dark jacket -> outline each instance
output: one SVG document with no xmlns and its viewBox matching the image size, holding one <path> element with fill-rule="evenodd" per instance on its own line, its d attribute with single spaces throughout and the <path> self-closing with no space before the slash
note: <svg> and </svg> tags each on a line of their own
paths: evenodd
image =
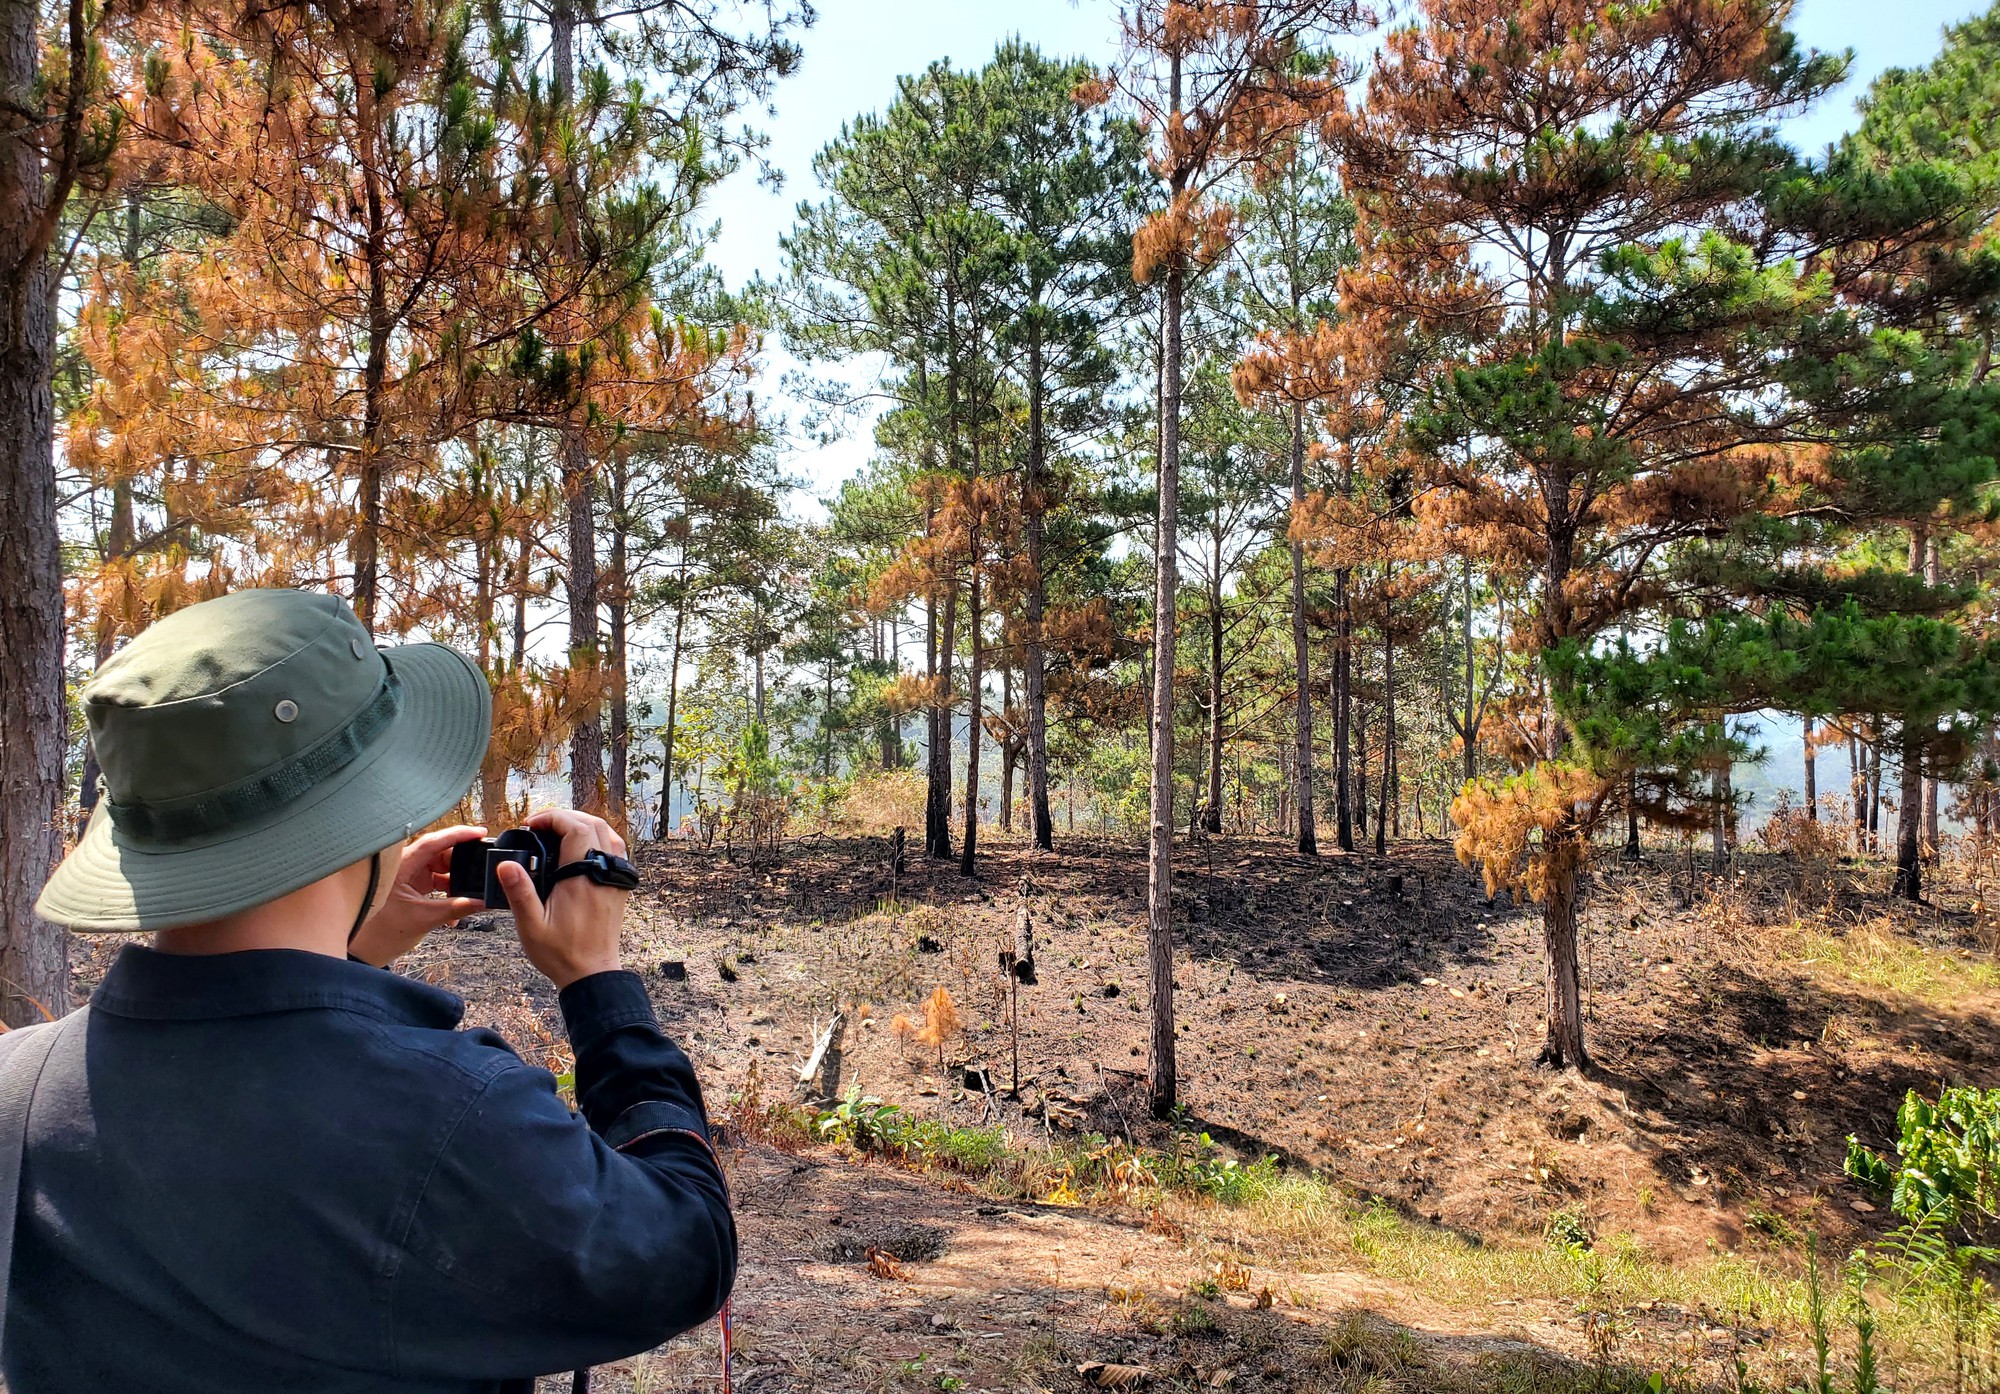
<svg viewBox="0 0 2000 1394">
<path fill-rule="evenodd" d="M 627 972 L 596 974 L 566 988 L 560 1002 L 575 1056 L 580 1118 L 560 1101 L 552 1078 L 486 1030 L 457 1031 L 464 1004 L 444 990 L 365 965 L 287 949 L 197 957 L 126 947 L 96 993 L 81 1062 L 59 1052 L 44 1074 L 30 1120 L 4 1369 L 12 1394 L 126 1390 L 227 1394 L 285 1391 L 498 1391 L 509 1381 L 632 1355 L 702 1322 L 720 1309 L 734 1280 L 736 1241 L 723 1179 L 709 1147 L 700 1093 L 689 1060 L 661 1032 L 640 979 Z"/>
</svg>

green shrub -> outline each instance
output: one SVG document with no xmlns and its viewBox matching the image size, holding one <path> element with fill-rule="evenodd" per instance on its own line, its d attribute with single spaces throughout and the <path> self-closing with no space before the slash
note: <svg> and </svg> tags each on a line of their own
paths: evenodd
<svg viewBox="0 0 2000 1394">
<path fill-rule="evenodd" d="M 1588 1217 L 1581 1206 L 1567 1206 L 1554 1211 L 1544 1225 L 1544 1237 L 1552 1245 L 1575 1255 L 1587 1253 L 1591 1249 L 1593 1241 Z"/>
<path fill-rule="evenodd" d="M 913 1160 L 945 1166 L 968 1175 L 981 1176 L 996 1170 L 1007 1158 L 1007 1141 L 1004 1129 L 997 1125 L 986 1127 L 956 1127 L 936 1120 L 920 1120 L 909 1125 L 895 1140 L 895 1145 Z"/>
<path fill-rule="evenodd" d="M 1276 1158 L 1269 1155 L 1247 1164 L 1224 1154 L 1206 1131 L 1193 1140 L 1186 1140 L 1171 1154 L 1163 1155 L 1153 1167 L 1161 1185 L 1205 1195 L 1224 1205 L 1241 1206 L 1268 1195 L 1279 1175 Z"/>
<path fill-rule="evenodd" d="M 853 1085 L 842 1102 L 817 1117 L 816 1128 L 822 1138 L 847 1143 L 859 1151 L 881 1150 L 891 1145 L 906 1127 L 900 1107 L 871 1096 L 862 1097 L 858 1082 Z"/>
<path fill-rule="evenodd" d="M 1889 1198 L 1892 1209 L 1912 1225 L 1959 1228 L 1967 1237 L 1976 1237 L 2000 1202 L 2000 1090 L 1953 1087 L 1943 1089 L 1934 1103 L 1910 1090 L 1897 1114 L 1896 1162 L 1891 1162 L 1849 1136 L 1845 1171 L 1856 1181 Z"/>
</svg>

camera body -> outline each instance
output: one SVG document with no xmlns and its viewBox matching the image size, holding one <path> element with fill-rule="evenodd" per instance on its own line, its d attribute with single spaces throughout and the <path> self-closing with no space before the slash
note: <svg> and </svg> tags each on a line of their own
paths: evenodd
<svg viewBox="0 0 2000 1394">
<path fill-rule="evenodd" d="M 487 908 L 506 909 L 510 906 L 497 874 L 500 863 L 514 862 L 524 867 L 533 883 L 539 899 L 546 901 L 554 885 L 561 857 L 561 839 L 559 834 L 518 827 L 493 838 L 461 842 L 452 847 L 448 875 L 450 896 L 479 898 Z"/>
</svg>

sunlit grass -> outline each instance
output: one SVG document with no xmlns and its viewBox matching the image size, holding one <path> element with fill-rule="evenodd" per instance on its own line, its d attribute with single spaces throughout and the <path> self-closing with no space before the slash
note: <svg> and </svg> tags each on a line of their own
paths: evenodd
<svg viewBox="0 0 2000 1394">
<path fill-rule="evenodd" d="M 1771 1333 L 1772 1339 L 1744 1349 L 1752 1367 L 1778 1372 L 1807 1350 L 1810 1294 L 1801 1251 L 1785 1244 L 1672 1261 L 1656 1255 L 1628 1233 L 1604 1234 L 1588 1244 L 1506 1236 L 1477 1238 L 1412 1219 L 1384 1203 L 1361 1201 L 1324 1178 L 1263 1163 L 1232 1164 L 1211 1147 L 1191 1143 L 1173 1154 L 1137 1149 L 1101 1137 L 1052 1146 L 1014 1146 L 999 1127 L 953 1128 L 934 1121 L 898 1121 L 870 1150 L 913 1171 L 946 1173 L 998 1198 L 1142 1212 L 1175 1228 L 1189 1249 L 1241 1254 L 1274 1280 L 1340 1270 L 1368 1272 L 1478 1326 L 1505 1320 L 1506 1304 L 1554 1304 L 1573 1313 L 1615 1313 L 1650 1303 L 1676 1309 L 1690 1319 Z M 1877 1345 L 1894 1364 L 1902 1390 L 1946 1387 L 1955 1347 L 1952 1304 L 1945 1294 L 1879 1275 L 1868 1290 L 1879 1325 Z"/>
<path fill-rule="evenodd" d="M 1897 933 L 1878 921 L 1835 933 L 1818 924 L 1803 922 L 1771 937 L 1772 949 L 1781 959 L 1854 984 L 1899 994 L 1932 1006 L 1954 1006 L 1976 997 L 2000 991 L 2000 963 L 1992 955 L 1962 948 L 1929 946 Z"/>
</svg>

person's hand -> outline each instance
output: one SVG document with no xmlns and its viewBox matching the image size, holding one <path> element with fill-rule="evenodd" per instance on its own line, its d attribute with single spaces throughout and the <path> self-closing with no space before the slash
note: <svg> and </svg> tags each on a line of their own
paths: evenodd
<svg viewBox="0 0 2000 1394">
<path fill-rule="evenodd" d="M 378 895 L 378 907 L 364 922 L 348 946 L 350 955 L 377 966 L 386 965 L 413 949 L 429 932 L 485 908 L 482 899 L 440 895 L 448 890 L 451 849 L 459 843 L 484 837 L 487 829 L 476 826 L 459 826 L 427 833 L 404 847 L 399 867 Z"/>
<path fill-rule="evenodd" d="M 531 876 L 517 863 L 503 863 L 497 870 L 514 915 L 516 931 L 528 960 L 560 990 L 586 976 L 623 967 L 619 945 L 628 892 L 597 884 L 579 875 L 558 882 L 545 906 L 537 896 Z M 548 810 L 527 819 L 529 828 L 554 830 L 562 837 L 558 867 L 577 861 L 593 848 L 622 857 L 628 851 L 622 838 L 601 818 L 570 810 Z"/>
</svg>

